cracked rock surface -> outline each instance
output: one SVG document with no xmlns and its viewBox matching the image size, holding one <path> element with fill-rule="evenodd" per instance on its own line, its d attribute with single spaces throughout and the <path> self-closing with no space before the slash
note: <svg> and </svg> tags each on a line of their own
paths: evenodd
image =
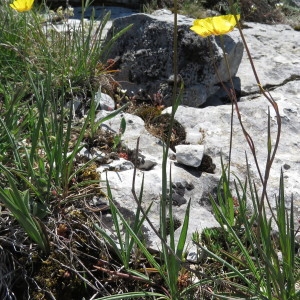
<svg viewBox="0 0 300 300">
<path fill-rule="evenodd" d="M 122 82 L 124 88 L 134 92 L 142 89 L 151 95 L 159 92 L 163 97 L 163 104 L 167 106 L 171 105 L 174 80 L 173 67 L 173 48 L 174 16 L 169 10 L 160 10 L 153 14 L 135 14 L 122 18 L 115 19 L 107 35 L 107 42 L 116 33 L 130 25 L 133 26 L 114 43 L 110 52 L 110 57 L 116 61 L 120 71 L 116 74 L 115 79 Z M 178 67 L 179 79 L 178 86 L 183 80 L 184 86 L 182 104 L 190 106 L 198 107 L 204 103 L 209 95 L 213 94 L 218 88 L 219 81 L 226 81 L 236 74 L 243 55 L 243 45 L 237 33 L 223 36 L 223 40 L 219 37 L 202 38 L 190 30 L 194 20 L 178 14 Z M 227 72 L 226 64 L 221 46 L 223 42 L 229 64 L 230 72 Z M 216 68 L 219 75 L 215 73 Z"/>
<path fill-rule="evenodd" d="M 300 32 L 293 30 L 290 26 L 282 24 L 272 25 L 268 25 L 256 23 L 245 23 L 246 26 L 243 30 L 249 49 L 253 57 L 256 69 L 262 85 L 264 88 L 272 89 L 276 87 L 285 85 L 288 81 L 299 83 L 300 77 Z M 244 52 L 244 57 L 241 63 L 238 71 L 236 77 L 239 77 L 241 81 L 241 94 L 258 93 L 258 87 L 255 83 L 254 76 L 246 54 Z"/>
</svg>

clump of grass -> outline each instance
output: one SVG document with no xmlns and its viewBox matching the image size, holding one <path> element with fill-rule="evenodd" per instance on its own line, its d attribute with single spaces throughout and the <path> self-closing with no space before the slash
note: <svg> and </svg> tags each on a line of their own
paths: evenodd
<svg viewBox="0 0 300 300">
<path fill-rule="evenodd" d="M 192 18 L 198 19 L 207 17 L 207 12 L 203 5 L 202 5 L 201 1 L 193 0 L 189 0 L 191 1 L 181 1 L 183 2 L 179 4 L 179 9 L 178 13 L 185 15 Z"/>
<path fill-rule="evenodd" d="M 115 35 L 110 42 L 104 44 L 102 36 L 104 26 L 109 18 L 109 14 L 97 23 L 93 16 L 88 23 L 82 18 L 76 30 L 65 23 L 65 31 L 61 32 L 51 22 L 46 25 L 37 8 L 22 14 L 12 10 L 6 1 L 0 5 L 1 15 L 5 16 L 1 21 L 0 67 L 1 71 L 0 90 L 0 135 L 1 145 L 0 166 L 1 170 L 0 199 L 5 208 L 1 208 L 2 214 L 9 218 L 1 218 L 1 223 L 16 231 L 1 238 L 9 249 L 15 249 L 12 253 L 13 257 L 20 254 L 28 271 L 38 277 L 37 264 L 27 263 L 34 254 L 38 261 L 60 248 L 61 238 L 66 238 L 69 234 L 62 234 L 62 230 L 54 225 L 61 222 L 61 214 L 68 223 L 66 232 L 82 226 L 80 230 L 86 232 L 85 236 L 91 237 L 87 224 L 91 221 L 80 213 L 80 218 L 68 218 L 68 208 L 76 203 L 86 207 L 90 207 L 86 202 L 91 200 L 93 196 L 106 197 L 99 189 L 99 173 L 95 172 L 94 160 L 84 160 L 79 153 L 87 144 L 85 132 L 90 129 L 91 139 L 95 140 L 101 123 L 113 117 L 126 107 L 122 107 L 96 122 L 97 107 L 94 99 L 94 94 L 102 83 L 107 87 L 111 77 L 105 66 L 106 62 L 105 57 L 112 43 L 121 33 Z M 64 246 L 67 251 L 61 254 L 64 260 L 60 259 L 57 264 L 69 266 L 64 273 L 76 278 L 73 282 L 80 280 L 81 287 L 90 281 L 81 276 L 79 271 L 80 259 L 72 266 L 72 251 L 79 252 L 85 247 L 83 237 L 78 233 L 75 245 Z M 16 265 L 5 276 L 11 276 L 11 280 L 7 280 L 4 287 L 6 291 L 4 298 L 18 290 L 13 284 L 14 280 L 18 281 L 25 290 L 40 286 L 35 279 L 27 282 L 14 277 Z M 44 296 L 54 291 L 58 287 L 52 284 L 50 288 L 46 286 L 42 288 Z M 82 115 L 76 112 L 75 105 L 79 103 L 87 105 Z M 89 247 L 90 251 L 101 247 L 97 238 L 96 246 Z M 87 294 L 98 288 L 89 286 Z M 15 219 L 23 229 L 17 228 Z M 96 261 L 97 257 L 92 256 L 92 260 Z M 68 275 L 64 279 L 67 285 Z M 82 252 L 88 253 L 86 249 Z"/>
<path fill-rule="evenodd" d="M 7 5 L 1 6 L 2 13 L 7 18 L 1 19 L 2 25 L 1 62 L 2 80 L 12 80 L 12 82 L 30 86 L 28 75 L 28 69 L 35 82 L 43 80 L 50 84 L 53 91 L 60 91 L 64 89 L 66 93 L 73 95 L 80 95 L 86 101 L 91 98 L 91 94 L 97 91 L 101 85 L 107 85 L 110 80 L 113 85 L 113 81 L 105 59 L 110 46 L 118 36 L 118 33 L 111 41 L 105 45 L 103 43 L 103 31 L 106 24 L 110 17 L 109 13 L 104 16 L 101 20 L 96 20 L 94 13 L 89 21 L 84 19 L 84 12 L 89 5 L 89 1 L 85 1 L 82 8 L 82 19 L 75 23 L 67 23 L 68 19 L 63 19 L 61 24 L 55 24 L 51 18 L 46 22 L 41 15 L 36 13 L 36 9 L 23 14 L 15 12 Z M 51 77 L 49 80 L 49 73 Z"/>
</svg>

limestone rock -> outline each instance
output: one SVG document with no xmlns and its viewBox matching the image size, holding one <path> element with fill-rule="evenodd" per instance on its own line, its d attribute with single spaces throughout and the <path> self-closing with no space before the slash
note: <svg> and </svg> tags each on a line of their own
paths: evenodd
<svg viewBox="0 0 300 300">
<path fill-rule="evenodd" d="M 274 88 L 282 86 L 291 81 L 300 80 L 300 35 L 299 31 L 294 31 L 292 27 L 282 24 L 271 25 L 248 22 L 243 22 L 243 32 L 255 66 L 261 85 L 268 90 L 274 90 Z M 259 92 L 259 88 L 250 65 L 246 51 L 244 49 L 244 55 L 236 75 L 233 79 L 235 89 L 238 96 L 243 96 L 241 101 L 245 101 L 257 98 Z M 219 105 L 230 102 L 228 96 L 221 85 L 220 89 L 214 94 L 210 96 L 204 106 Z M 226 88 L 230 87 L 230 84 L 225 82 Z"/>
<path fill-rule="evenodd" d="M 271 86 L 271 94 L 277 103 L 280 111 L 282 123 L 282 129 L 280 146 L 271 171 L 268 190 L 272 208 L 275 208 L 275 197 L 278 193 L 280 170 L 283 169 L 286 198 L 286 207 L 290 204 L 292 193 L 294 196 L 294 205 L 295 221 L 300 219 L 300 184 L 299 175 L 300 171 L 299 156 L 300 143 L 299 139 L 300 133 L 300 106 L 299 102 L 300 96 L 299 72 L 300 68 L 300 32 L 291 31 L 290 27 L 283 26 L 257 25 L 260 30 L 254 35 L 256 24 L 250 23 L 249 28 L 244 30 L 256 66 L 261 78 L 261 82 L 264 87 Z M 210 196 L 216 198 L 216 192 L 221 173 L 221 165 L 220 156 L 223 155 L 224 164 L 228 162 L 230 127 L 231 105 L 220 105 L 199 108 L 179 106 L 175 117 L 186 130 L 186 141 L 196 146 L 200 140 L 205 149 L 205 155 L 208 155 L 216 166 L 214 173 L 201 172 L 197 169 L 179 164 L 173 159 L 169 158 L 167 169 L 171 170 L 172 178 L 167 179 L 172 189 L 172 193 L 177 195 L 172 199 L 174 216 L 182 223 L 187 205 L 187 201 L 191 201 L 191 207 L 188 237 L 188 242 L 195 231 L 201 232 L 205 227 L 219 226 L 211 211 Z M 142 206 L 146 208 L 154 202 L 148 216 L 158 230 L 159 226 L 159 209 L 162 173 L 161 168 L 163 143 L 146 131 L 143 120 L 139 117 L 124 113 L 106 122 L 102 125 L 118 133 L 121 118 L 125 117 L 127 124 L 126 131 L 121 140 L 131 149 L 135 149 L 138 137 L 140 153 L 145 159 L 149 156 L 156 164 L 148 171 L 138 170 L 135 179 L 135 190 L 139 196 L 142 180 L 144 176 L 144 185 Z M 244 56 L 241 64 L 243 68 L 238 71 L 239 86 L 243 96 L 240 100 L 239 104 L 241 115 L 247 131 L 253 138 L 255 145 L 259 164 L 263 171 L 265 166 L 267 138 L 267 113 L 269 104 L 260 94 L 256 93 L 258 89 L 248 65 L 248 58 Z M 235 114 L 233 125 L 233 143 L 231 171 L 243 181 L 246 175 L 247 167 L 245 160 L 245 151 L 248 157 L 251 175 L 259 190 L 261 186 L 254 162 Z M 107 171 L 107 177 L 111 186 L 114 199 L 124 211 L 134 212 L 137 206 L 132 195 L 133 169 L 118 172 L 112 171 Z M 161 243 L 146 222 L 144 232 L 149 245 L 155 248 L 160 248 Z M 271 131 L 273 144 L 277 120 L 271 109 Z M 177 240 L 181 227 L 174 232 Z M 106 115 L 110 112 L 100 112 L 99 117 Z M 283 59 L 275 62 L 273 57 L 279 57 Z M 280 34 L 288 39 L 279 39 Z M 169 107 L 163 113 L 170 113 Z M 106 182 L 101 182 L 104 190 Z M 172 157 L 174 153 L 170 151 Z"/>
<path fill-rule="evenodd" d="M 271 208 L 275 208 L 275 195 L 278 195 L 279 187 L 279 178 L 281 169 L 283 170 L 285 181 L 285 187 L 287 208 L 290 202 L 292 193 L 294 195 L 295 215 L 295 219 L 300 217 L 300 185 L 299 174 L 300 170 L 299 157 L 299 141 L 300 127 L 298 122 L 300 115 L 300 107 L 299 103 L 300 95 L 300 88 L 299 81 L 294 81 L 273 90 L 271 94 L 276 101 L 281 115 L 282 127 L 280 145 L 271 171 L 268 190 L 270 197 Z M 200 125 L 205 134 L 204 144 L 206 153 L 210 155 L 217 166 L 216 170 L 216 174 L 220 174 L 221 170 L 220 161 L 221 154 L 225 162 L 228 160 L 230 131 L 231 105 L 222 105 L 224 106 L 208 107 L 196 110 L 193 108 L 180 106 L 175 116 L 178 121 L 182 123 L 184 127 L 190 130 Z M 255 145 L 258 162 L 262 171 L 264 170 L 267 153 L 267 134 L 268 110 L 269 104 L 263 96 L 257 96 L 257 98 L 251 101 L 243 101 L 239 103 L 239 108 L 245 128 L 253 139 Z M 247 153 L 250 172 L 254 181 L 259 189 L 261 186 L 259 178 L 251 152 L 240 127 L 236 114 L 234 114 L 233 127 L 233 143 L 231 171 L 241 179 L 244 180 L 247 170 L 245 155 Z M 272 142 L 274 146 L 277 123 L 274 113 L 271 108 L 271 124 Z M 166 109 L 167 114 L 170 109 Z"/>
<path fill-rule="evenodd" d="M 110 164 L 104 164 L 100 166 L 97 170 L 97 171 L 102 172 L 108 171 L 108 170 L 117 172 L 129 170 L 134 168 L 134 167 L 133 163 L 129 161 L 122 158 L 121 158 L 117 160 L 113 160 Z"/>
<path fill-rule="evenodd" d="M 98 105 L 101 110 L 113 111 L 115 107 L 115 103 L 111 96 L 102 92 L 101 91 L 101 87 L 97 93 L 96 93 L 94 97 L 94 101 L 96 102 L 96 107 L 98 107 Z"/>
<path fill-rule="evenodd" d="M 144 123 L 141 118 L 126 113 L 122 113 L 114 118 L 101 124 L 108 129 L 118 133 L 121 118 L 125 117 L 127 124 L 125 133 L 122 137 L 122 141 L 130 149 L 135 149 L 137 140 L 139 137 L 139 154 L 147 160 L 147 156 L 155 163 L 150 169 L 146 171 L 140 168 L 137 170 L 135 180 L 136 193 L 139 195 L 142 181 L 144 175 L 144 185 L 142 206 L 146 208 L 153 202 L 152 208 L 149 213 L 149 217 L 157 229 L 159 229 L 159 207 L 161 191 L 162 173 L 161 168 L 162 164 L 163 146 L 163 142 L 149 134 L 144 127 Z M 172 169 L 172 177 L 171 181 L 172 189 L 172 199 L 174 216 L 182 223 L 185 213 L 187 203 L 191 198 L 191 210 L 189 231 L 187 236 L 191 237 L 192 233 L 198 230 L 200 233 L 203 228 L 217 226 L 217 222 L 211 212 L 208 200 L 208 195 L 216 188 L 219 179 L 219 175 L 202 173 L 200 181 L 200 170 L 187 170 L 178 164 L 174 160 L 168 159 L 167 169 Z M 133 169 L 116 171 L 108 168 L 106 172 L 107 178 L 110 184 L 114 200 L 121 206 L 124 213 L 129 216 L 134 212 L 137 206 L 132 195 Z M 144 233 L 147 238 L 149 246 L 156 249 L 160 248 L 160 241 L 150 227 L 145 223 Z M 98 118 L 106 116 L 109 112 L 100 111 Z M 106 190 L 106 183 L 101 181 L 101 185 L 104 191 Z M 174 232 L 178 241 L 180 228 Z M 169 149 L 171 156 L 173 155 L 173 151 Z"/>
<path fill-rule="evenodd" d="M 196 168 L 200 166 L 202 159 L 204 151 L 204 146 L 202 145 L 177 145 L 179 146 L 175 146 L 176 152 L 176 158 L 178 163 L 188 166 L 191 166 Z"/>
<path fill-rule="evenodd" d="M 247 22 L 243 31 L 250 51 L 253 58 L 256 69 L 261 82 L 262 86 L 268 89 L 272 89 L 275 87 L 281 86 L 288 82 L 296 79 L 300 80 L 300 32 L 293 30 L 290 26 L 282 24 L 269 25 Z M 241 94 L 244 95 L 256 93 L 260 90 L 259 89 L 254 77 L 246 52 L 236 75 L 240 79 L 241 89 Z"/>
<path fill-rule="evenodd" d="M 136 14 L 127 17 L 115 19 L 112 26 L 107 35 L 107 42 L 117 32 L 129 25 L 133 24 L 132 28 L 119 38 L 114 44 L 110 52 L 110 58 L 118 60 L 120 72 L 114 78 L 121 82 L 123 87 L 130 91 L 136 92 L 141 89 L 151 96 L 159 92 L 163 97 L 163 103 L 169 106 L 171 102 L 172 88 L 174 83 L 173 68 L 173 28 L 174 16 L 164 9 L 161 14 L 156 13 L 156 15 Z M 230 76 L 228 74 L 222 50 L 220 37 L 202 38 L 190 30 L 193 20 L 179 14 L 178 19 L 178 85 L 182 80 L 184 84 L 184 92 L 182 104 L 190 106 L 197 107 L 204 103 L 209 95 L 213 94 L 218 88 L 217 84 L 221 81 L 228 81 L 230 77 L 236 74 L 243 55 L 243 46 L 236 31 L 222 37 L 230 68 Z M 219 76 L 216 75 L 214 64 L 215 63 Z"/>
</svg>

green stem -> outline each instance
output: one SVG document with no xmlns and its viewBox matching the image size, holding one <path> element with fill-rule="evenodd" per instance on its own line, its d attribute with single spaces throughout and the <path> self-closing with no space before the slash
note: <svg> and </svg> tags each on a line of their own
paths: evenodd
<svg viewBox="0 0 300 300">
<path fill-rule="evenodd" d="M 167 163 L 169 150 L 172 131 L 177 106 L 176 104 L 178 88 L 177 84 L 178 78 L 178 61 L 177 46 L 178 42 L 177 37 L 177 0 L 174 0 L 174 25 L 173 48 L 173 66 L 174 80 L 172 104 L 172 109 L 168 133 L 165 145 L 162 164 L 162 183 L 161 216 L 161 222 L 165 225 L 161 226 L 162 230 L 162 236 L 166 241 L 166 226 L 165 228 L 166 220 L 166 211 L 167 189 Z"/>
<path fill-rule="evenodd" d="M 233 131 L 233 121 L 234 103 L 234 96 L 233 98 L 230 92 L 231 106 L 231 115 L 230 134 L 230 143 L 229 154 L 228 173 L 228 182 L 230 182 L 230 171 L 231 161 L 232 149 Z M 229 78 L 232 89 L 234 89 L 234 85 L 232 79 L 231 73 L 230 72 L 230 68 L 228 60 L 226 51 L 225 50 L 225 46 L 223 36 L 222 34 L 220 37 L 221 42 L 221 46 L 223 54 Z"/>
</svg>

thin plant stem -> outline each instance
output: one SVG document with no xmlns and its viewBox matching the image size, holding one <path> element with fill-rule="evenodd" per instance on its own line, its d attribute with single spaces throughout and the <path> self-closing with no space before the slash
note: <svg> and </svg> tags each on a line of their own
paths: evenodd
<svg viewBox="0 0 300 300">
<path fill-rule="evenodd" d="M 234 13 L 234 15 L 239 32 L 245 48 L 255 79 L 260 91 L 272 106 L 276 114 L 277 124 L 277 133 L 275 143 L 272 152 L 271 150 L 271 146 L 270 127 L 268 129 L 268 153 L 264 175 L 264 177 L 262 176 L 257 159 L 254 145 L 253 141 L 247 132 L 242 124 L 241 117 L 239 112 L 237 103 L 235 101 L 236 110 L 238 115 L 239 121 L 242 126 L 242 129 L 247 141 L 250 148 L 255 161 L 256 166 L 259 173 L 262 184 L 262 189 L 260 201 L 259 206 L 259 221 L 261 218 L 264 201 L 265 197 L 270 208 L 270 203 L 268 199 L 267 190 L 267 186 L 271 168 L 279 145 L 281 130 L 281 119 L 277 103 L 276 102 L 269 93 L 266 92 L 261 83 L 258 76 L 251 54 L 244 35 L 239 21 Z M 229 1 L 230 6 L 234 12 L 233 2 L 232 0 Z M 270 119 L 268 120 L 268 126 L 270 126 Z"/>
<path fill-rule="evenodd" d="M 233 132 L 233 121 L 234 103 L 232 97 L 230 97 L 231 101 L 231 118 L 230 131 L 230 135 L 229 154 L 228 173 L 228 181 L 230 181 L 230 174 L 231 160 L 232 150 Z M 225 51 L 225 46 L 223 36 L 222 34 L 220 37 L 222 47 L 223 56 L 225 61 L 228 74 L 228 75 L 230 79 L 230 83 L 233 89 L 234 85 L 232 79 L 231 73 L 230 72 L 230 68 L 227 56 L 227 54 Z"/>
<path fill-rule="evenodd" d="M 169 150 L 172 131 L 176 109 L 176 102 L 178 87 L 177 89 L 178 73 L 178 69 L 177 62 L 178 64 L 177 49 L 177 0 L 174 0 L 174 21 L 173 44 L 173 67 L 174 83 L 173 90 L 172 109 L 168 132 L 164 150 L 163 150 L 162 173 L 162 185 L 161 208 L 161 223 L 166 225 L 166 213 L 167 191 L 167 172 L 166 174 L 168 156 Z M 162 233 L 162 237 L 166 240 L 166 226 L 162 225 L 161 228 Z"/>
<path fill-rule="evenodd" d="M 217 76 L 219 81 L 221 84 L 223 89 L 225 90 L 231 101 L 231 112 L 230 133 L 229 143 L 228 164 L 228 181 L 230 181 L 230 171 L 232 151 L 233 131 L 233 121 L 234 103 L 234 99 L 232 95 L 235 94 L 232 89 L 229 91 L 222 80 L 217 68 L 216 61 L 213 54 L 212 47 L 212 42 L 211 37 L 208 37 L 209 45 L 210 55 L 213 59 L 213 65 Z M 233 89 L 234 85 L 231 77 L 229 65 L 227 57 L 225 50 L 223 36 L 221 35 L 220 37 L 222 46 L 221 46 L 226 65 L 226 66 L 230 80 L 230 83 Z"/>
</svg>

